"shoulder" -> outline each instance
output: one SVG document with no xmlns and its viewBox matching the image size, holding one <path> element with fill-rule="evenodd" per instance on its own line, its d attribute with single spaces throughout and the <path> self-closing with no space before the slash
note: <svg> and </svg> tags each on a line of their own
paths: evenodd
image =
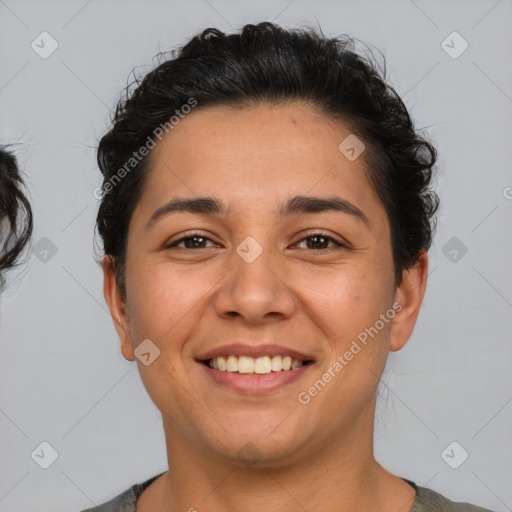
<svg viewBox="0 0 512 512">
<path fill-rule="evenodd" d="M 407 481 L 416 489 L 416 497 L 410 512 L 493 512 L 487 509 L 474 505 L 460 502 L 454 502 L 434 491 L 426 488 L 420 487 L 410 481 Z"/>
<path fill-rule="evenodd" d="M 137 500 L 144 490 L 147 487 L 163 473 L 161 473 L 141 483 L 135 484 L 109 501 L 94 507 L 81 511 L 82 512 L 136 512 L 136 504 Z"/>
</svg>

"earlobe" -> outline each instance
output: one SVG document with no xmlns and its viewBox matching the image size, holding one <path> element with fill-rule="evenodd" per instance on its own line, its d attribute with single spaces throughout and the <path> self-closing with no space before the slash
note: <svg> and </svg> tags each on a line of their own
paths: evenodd
<svg viewBox="0 0 512 512">
<path fill-rule="evenodd" d="M 390 340 L 390 350 L 397 351 L 404 347 L 412 333 L 418 316 L 425 292 L 428 272 L 428 257 L 426 251 L 422 250 L 421 254 L 415 264 L 405 272 L 402 281 L 395 294 L 395 302 L 401 305 L 392 322 Z"/>
<path fill-rule="evenodd" d="M 120 340 L 122 356 L 129 361 L 135 360 L 131 340 L 128 317 L 126 310 L 126 306 L 115 277 L 115 272 L 113 267 L 111 255 L 105 255 L 102 261 L 102 266 L 104 278 L 103 289 L 105 299 L 109 308 L 112 319 Z"/>
</svg>

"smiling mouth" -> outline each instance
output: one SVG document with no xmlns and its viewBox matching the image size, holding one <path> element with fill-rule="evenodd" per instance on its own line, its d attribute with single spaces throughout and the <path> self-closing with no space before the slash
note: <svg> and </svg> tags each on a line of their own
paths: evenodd
<svg viewBox="0 0 512 512">
<path fill-rule="evenodd" d="M 212 359 L 202 360 L 201 362 L 210 368 L 221 372 L 225 372 L 248 375 L 267 375 L 271 373 L 294 371 L 313 362 L 312 360 L 308 360 L 300 361 L 289 356 L 268 356 L 256 357 L 228 355 L 216 357 Z"/>
</svg>

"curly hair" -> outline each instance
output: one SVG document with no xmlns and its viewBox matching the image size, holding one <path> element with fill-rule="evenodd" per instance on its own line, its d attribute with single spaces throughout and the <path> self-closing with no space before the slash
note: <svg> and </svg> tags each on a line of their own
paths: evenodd
<svg viewBox="0 0 512 512">
<path fill-rule="evenodd" d="M 112 187 L 112 180 L 146 141 L 155 139 L 155 128 L 164 123 L 192 98 L 201 106 L 220 105 L 241 107 L 262 103 L 274 105 L 295 100 L 311 105 L 332 118 L 343 120 L 364 143 L 367 148 L 363 155 L 368 168 L 368 178 L 385 208 L 390 224 L 395 283 L 400 284 L 403 272 L 414 264 L 422 251 L 429 249 L 436 223 L 435 215 L 440 199 L 430 186 L 437 156 L 436 149 L 415 130 L 407 109 L 399 95 L 387 82 L 384 69 L 379 68 L 370 50 L 369 56 L 356 51 L 356 39 L 345 35 L 335 38 L 328 38 L 311 28 L 285 29 L 269 22 L 255 24 L 244 25 L 239 34 L 226 34 L 214 28 L 208 28 L 172 53 L 162 62 L 142 79 L 137 78 L 126 88 L 125 95 L 118 103 L 112 121 L 113 127 L 100 139 L 97 158 L 103 177 L 102 196 L 97 218 L 97 228 L 102 239 L 104 252 L 112 256 L 117 281 L 124 296 L 126 292 L 124 277 L 127 237 L 130 218 L 141 193 L 149 168 L 147 156 L 137 161 L 116 186 Z"/>
<path fill-rule="evenodd" d="M 30 204 L 23 190 L 24 183 L 19 172 L 15 156 L 4 149 L 0 147 L 0 220 L 2 224 L 0 254 L 0 291 L 5 286 L 5 271 L 19 264 L 19 258 L 28 244 L 32 234 L 33 224 L 33 217 Z"/>
</svg>

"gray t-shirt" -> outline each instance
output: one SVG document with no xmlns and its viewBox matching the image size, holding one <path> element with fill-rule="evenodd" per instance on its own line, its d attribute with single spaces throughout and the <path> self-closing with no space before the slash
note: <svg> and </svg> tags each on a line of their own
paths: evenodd
<svg viewBox="0 0 512 512">
<path fill-rule="evenodd" d="M 416 495 L 413 505 L 410 512 L 493 512 L 480 507 L 465 503 L 456 503 L 429 489 L 417 486 L 414 482 L 403 479 L 415 489 Z M 137 500 L 144 490 L 147 487 L 155 480 L 164 473 L 161 473 L 140 484 L 136 484 L 131 487 L 111 500 L 98 506 L 81 511 L 83 512 L 136 512 L 136 504 Z"/>
</svg>

